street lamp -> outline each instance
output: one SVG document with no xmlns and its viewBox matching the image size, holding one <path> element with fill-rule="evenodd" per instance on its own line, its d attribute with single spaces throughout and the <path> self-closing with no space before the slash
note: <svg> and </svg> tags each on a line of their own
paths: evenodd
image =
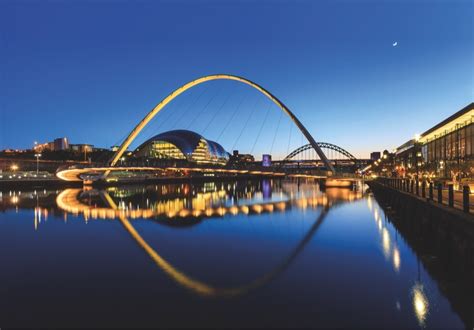
<svg viewBox="0 0 474 330">
<path fill-rule="evenodd" d="M 37 167 L 36 172 L 38 176 L 39 173 L 39 158 L 43 155 L 40 153 L 36 153 L 35 155 L 37 162 Z"/>
</svg>

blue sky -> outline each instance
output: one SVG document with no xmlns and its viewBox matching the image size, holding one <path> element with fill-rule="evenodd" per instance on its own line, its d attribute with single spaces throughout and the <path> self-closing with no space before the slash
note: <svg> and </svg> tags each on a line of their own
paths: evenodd
<svg viewBox="0 0 474 330">
<path fill-rule="evenodd" d="M 282 100 L 301 120 L 317 141 L 333 142 L 358 156 L 366 157 L 372 151 L 394 148 L 473 101 L 474 83 L 474 52 L 473 1 L 465 1 L 134 1 L 0 1 L 1 52 L 0 99 L 0 148 L 28 148 L 35 141 L 48 141 L 66 135 L 72 143 L 90 143 L 104 148 L 119 142 L 147 112 L 175 88 L 200 76 L 215 73 L 228 73 L 246 77 L 262 85 Z M 189 127 L 220 143 L 229 151 L 235 143 L 242 152 L 283 154 L 305 142 L 286 117 L 281 117 L 278 109 L 248 88 L 235 82 L 211 82 L 186 93 L 155 119 L 134 145 L 166 129 Z"/>
</svg>

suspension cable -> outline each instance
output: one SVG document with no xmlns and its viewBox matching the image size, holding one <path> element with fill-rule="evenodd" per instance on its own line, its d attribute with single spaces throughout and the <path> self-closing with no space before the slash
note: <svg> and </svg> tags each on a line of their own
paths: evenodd
<svg viewBox="0 0 474 330">
<path fill-rule="evenodd" d="M 273 149 L 277 134 L 277 133 L 279 129 L 280 124 L 282 116 L 283 116 L 283 112 L 280 111 L 280 115 L 277 126 L 275 132 L 272 143 L 270 151 L 270 154 L 272 154 Z"/>
<path fill-rule="evenodd" d="M 291 142 L 292 130 L 293 125 L 290 121 L 290 128 L 289 135 L 288 144 L 287 148 L 286 155 L 289 155 L 289 151 Z"/>
<path fill-rule="evenodd" d="M 224 132 L 225 132 L 228 127 L 230 123 L 233 119 L 237 113 L 246 97 L 245 94 L 244 96 L 238 104 L 236 108 L 235 108 L 233 113 L 227 122 L 225 126 L 224 126 L 216 140 L 216 141 L 220 141 L 219 140 Z"/>
<path fill-rule="evenodd" d="M 269 113 L 270 107 L 271 109 L 271 103 L 267 109 L 265 116 L 256 138 L 252 148 L 250 154 L 253 154 L 254 149 L 263 129 L 263 125 L 264 126 Z"/>
<path fill-rule="evenodd" d="M 253 111 L 259 102 L 260 101 L 261 103 L 261 99 L 257 98 L 252 108 L 250 108 L 251 110 L 249 115 L 245 123 L 238 136 L 234 142 L 233 147 L 232 145 L 232 150 L 234 150 L 243 133 L 247 126 L 255 111 Z"/>
<path fill-rule="evenodd" d="M 218 91 L 214 94 L 212 96 L 209 100 L 201 110 L 197 112 L 193 119 L 186 127 L 186 129 L 188 129 L 190 128 L 192 124 L 196 123 L 196 121 L 205 111 L 209 105 L 215 98 L 218 94 L 219 95 L 223 88 L 222 84 L 221 86 L 220 84 Z"/>
<path fill-rule="evenodd" d="M 192 106 L 194 106 L 200 99 L 206 90 L 207 85 L 205 85 L 203 89 L 193 101 L 189 103 L 184 112 L 179 117 L 172 126 L 174 128 L 188 113 Z"/>
<path fill-rule="evenodd" d="M 207 130 L 210 126 L 211 124 L 217 116 L 221 111 L 224 106 L 225 106 L 232 95 L 234 93 L 230 92 L 232 93 L 229 93 L 225 100 L 222 104 L 217 110 L 214 114 L 211 119 L 208 123 L 207 125 L 202 132 L 202 135 L 204 135 Z"/>
</svg>

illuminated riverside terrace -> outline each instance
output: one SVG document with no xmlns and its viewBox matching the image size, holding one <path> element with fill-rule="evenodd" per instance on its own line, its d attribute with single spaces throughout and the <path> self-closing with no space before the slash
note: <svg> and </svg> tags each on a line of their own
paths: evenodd
<svg viewBox="0 0 474 330">
<path fill-rule="evenodd" d="M 393 225 L 390 211 L 383 209 L 361 181 L 353 189 L 323 188 L 313 179 L 264 179 L 220 182 L 117 186 L 104 189 L 73 188 L 59 190 L 5 190 L 1 192 L 0 243 L 3 265 L 0 275 L 0 319 L 4 326 L 65 326 L 73 320 L 75 326 L 154 326 L 219 327 L 226 326 L 347 327 L 462 327 L 469 322 L 469 303 L 455 295 L 455 279 L 447 279 L 432 269 L 437 261 L 406 240 L 404 234 Z"/>
</svg>

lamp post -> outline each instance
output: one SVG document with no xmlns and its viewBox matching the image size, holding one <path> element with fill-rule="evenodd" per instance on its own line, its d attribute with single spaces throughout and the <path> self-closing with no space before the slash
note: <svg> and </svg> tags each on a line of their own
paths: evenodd
<svg viewBox="0 0 474 330">
<path fill-rule="evenodd" d="M 420 141 L 421 135 L 417 133 L 417 134 L 414 135 L 414 154 L 415 164 L 416 178 L 419 179 L 419 175 L 418 170 L 419 172 L 419 167 L 421 166 L 421 162 L 420 162 L 422 154 L 421 151 L 421 145 Z"/>
<path fill-rule="evenodd" d="M 36 172 L 37 176 L 39 173 L 39 158 L 42 156 L 41 153 L 36 153 L 35 155 L 37 162 L 36 160 L 37 165 Z"/>
</svg>

